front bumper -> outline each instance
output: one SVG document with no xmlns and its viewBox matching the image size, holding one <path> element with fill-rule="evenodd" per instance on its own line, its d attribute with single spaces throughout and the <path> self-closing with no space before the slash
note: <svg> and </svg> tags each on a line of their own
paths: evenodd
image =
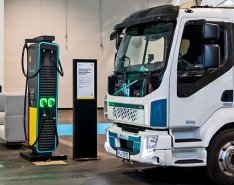
<svg viewBox="0 0 234 185">
<path fill-rule="evenodd" d="M 144 163 L 152 164 L 160 166 L 165 166 L 166 164 L 166 157 L 170 152 L 171 154 L 171 140 L 172 142 L 171 136 L 167 133 L 169 132 L 165 131 L 145 130 L 144 132 L 140 131 L 139 133 L 133 133 L 124 131 L 119 127 L 115 124 L 113 126 L 108 129 L 107 129 L 105 146 L 105 150 L 110 153 L 116 155 L 116 151 L 119 150 L 127 152 L 131 153 L 130 154 L 130 160 L 139 162 Z M 147 139 L 152 138 L 157 138 L 156 146 L 153 148 L 148 148 L 147 141 Z M 129 145 L 131 146 L 127 147 L 125 147 Z"/>
</svg>

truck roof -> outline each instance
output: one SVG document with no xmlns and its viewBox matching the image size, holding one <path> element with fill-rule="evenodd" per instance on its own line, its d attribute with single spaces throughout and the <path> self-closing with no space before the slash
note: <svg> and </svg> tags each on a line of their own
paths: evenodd
<svg viewBox="0 0 234 185">
<path fill-rule="evenodd" d="M 233 21 L 233 19 L 234 7 L 228 6 L 195 6 L 185 7 L 170 5 L 162 5 L 164 6 L 160 6 L 146 9 L 138 11 L 134 13 L 133 13 L 125 19 L 120 23 L 114 26 L 114 33 L 113 31 L 110 37 L 110 41 L 114 39 L 116 34 L 121 34 L 124 29 L 129 27 L 146 23 L 150 23 L 156 21 L 176 21 L 178 17 L 184 17 L 184 16 L 193 18 L 195 17 L 214 18 L 229 19 Z M 191 12 L 185 10 L 193 10 Z M 234 1 L 234 0 L 230 0 L 230 2 Z"/>
<path fill-rule="evenodd" d="M 121 22 L 120 24 L 115 25 L 114 30 L 121 32 L 126 28 L 131 26 L 145 23 L 149 23 L 157 20 L 158 21 L 173 21 L 177 19 L 179 12 L 179 6 L 168 5 L 164 5 L 164 6 L 155 7 L 142 10 L 136 12 L 132 14 Z"/>
</svg>

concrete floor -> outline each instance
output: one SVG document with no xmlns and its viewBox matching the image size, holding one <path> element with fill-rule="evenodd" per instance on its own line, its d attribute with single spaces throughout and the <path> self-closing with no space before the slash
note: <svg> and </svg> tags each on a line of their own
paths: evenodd
<svg viewBox="0 0 234 185">
<path fill-rule="evenodd" d="M 104 151 L 103 144 L 105 139 L 105 135 L 98 135 L 98 155 L 101 160 L 96 161 L 82 162 L 72 161 L 72 137 L 68 136 L 60 137 L 60 144 L 56 154 L 64 154 L 68 155 L 68 164 L 63 165 L 43 166 L 37 166 L 19 157 L 19 153 L 26 150 L 23 148 L 6 148 L 3 142 L 0 142 L 0 185 L 7 185 L 16 184 L 20 185 L 35 184 L 46 185 L 57 184 L 55 185 L 66 184 L 93 185 L 115 185 L 119 184 L 124 185 L 131 185 L 135 184 L 140 185 L 208 185 L 210 184 L 206 178 L 202 168 L 198 168 L 192 169 L 188 168 L 184 169 L 178 168 L 158 168 L 154 166 L 145 165 L 137 163 L 131 164 L 122 162 L 122 160 L 108 154 Z M 59 111 L 59 123 L 72 123 L 72 111 Z M 98 122 L 104 122 L 102 115 L 102 111 L 98 110 Z"/>
</svg>

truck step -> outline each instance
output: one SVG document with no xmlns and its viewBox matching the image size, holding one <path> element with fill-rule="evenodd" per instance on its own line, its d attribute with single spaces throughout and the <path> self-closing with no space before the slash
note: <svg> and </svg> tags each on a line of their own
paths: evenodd
<svg viewBox="0 0 234 185">
<path fill-rule="evenodd" d="M 185 138 L 183 139 L 175 139 L 175 143 L 179 143 L 190 142 L 201 142 L 202 140 L 203 139 L 191 138 Z"/>
<path fill-rule="evenodd" d="M 203 160 L 195 159 L 188 159 L 184 160 L 179 160 L 175 161 L 175 164 L 190 164 L 193 163 L 191 164 L 198 163 L 204 163 L 204 161 Z"/>
</svg>

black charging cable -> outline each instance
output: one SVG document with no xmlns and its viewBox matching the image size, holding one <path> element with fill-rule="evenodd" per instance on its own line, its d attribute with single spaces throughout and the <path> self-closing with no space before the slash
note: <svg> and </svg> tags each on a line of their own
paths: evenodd
<svg viewBox="0 0 234 185">
<path fill-rule="evenodd" d="M 28 55 L 28 47 L 27 43 L 25 43 L 22 51 L 21 65 L 23 74 L 26 78 L 27 79 L 31 79 L 37 76 L 41 70 L 44 64 L 44 60 L 42 60 L 41 64 L 37 72 L 35 73 L 31 76 L 28 75 L 28 69 L 26 73 L 25 71 L 24 66 L 24 61 L 25 49 L 27 52 L 27 57 Z M 42 54 L 44 53 L 43 51 Z M 45 57 L 40 57 L 43 58 Z"/>
<path fill-rule="evenodd" d="M 52 50 L 50 54 L 51 54 L 51 59 L 54 66 L 59 73 L 63 77 L 64 75 L 63 69 L 60 60 L 59 60 L 59 68 L 55 62 L 54 60 L 53 51 Z M 60 69 L 59 69 L 60 68 Z"/>
<path fill-rule="evenodd" d="M 26 101 L 27 96 L 28 84 L 28 79 L 31 79 L 37 76 L 40 72 L 44 64 L 44 52 L 42 52 L 41 63 L 40 67 L 36 73 L 35 73 L 31 76 L 28 75 L 28 68 L 26 73 L 24 67 L 24 63 L 25 49 L 27 53 L 27 58 L 28 56 L 28 46 L 26 42 L 25 43 L 23 47 L 22 53 L 21 64 L 23 74 L 26 78 L 25 90 L 24 103 L 24 113 L 23 117 L 25 118 L 23 118 L 24 124 L 24 131 L 25 139 L 29 147 L 33 147 L 38 141 L 41 135 L 42 130 L 44 126 L 44 119 L 43 121 L 40 129 L 39 134 L 35 141 L 31 146 L 29 143 L 29 141 L 27 136 L 26 121 L 26 113 L 27 105 L 26 107 L 27 99 Z"/>
</svg>

